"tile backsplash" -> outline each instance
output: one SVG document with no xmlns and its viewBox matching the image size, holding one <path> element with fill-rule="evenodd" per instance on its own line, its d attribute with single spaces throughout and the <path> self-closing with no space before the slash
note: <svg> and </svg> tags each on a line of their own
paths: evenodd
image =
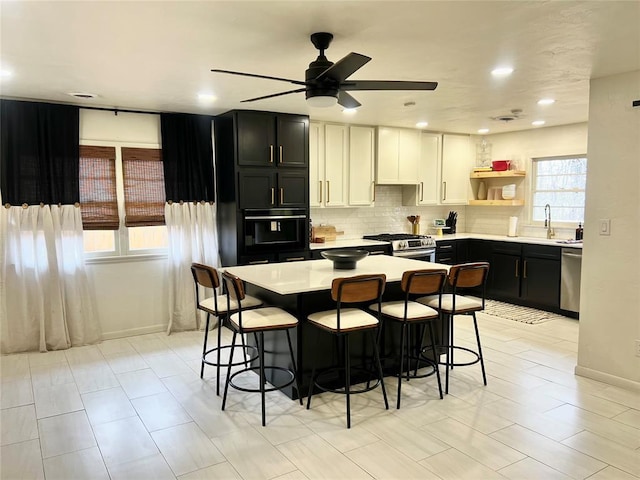
<svg viewBox="0 0 640 480">
<path fill-rule="evenodd" d="M 314 225 L 334 225 L 338 231 L 343 231 L 345 239 L 361 238 L 364 234 L 389 233 L 411 233 L 411 225 L 406 217 L 410 215 L 421 215 L 421 234 L 432 234 L 436 233 L 432 227 L 434 218 L 447 218 L 449 211 L 458 212 L 457 233 L 478 233 L 500 235 L 507 235 L 510 215 L 519 218 L 517 236 L 540 238 L 546 238 L 546 230 L 540 226 L 525 225 L 525 207 L 488 207 L 457 205 L 410 207 L 402 205 L 402 186 L 376 185 L 376 202 L 374 206 L 368 207 L 324 208 L 311 208 L 311 218 Z M 568 239 L 574 237 L 575 229 L 554 227 L 557 239 Z"/>
</svg>

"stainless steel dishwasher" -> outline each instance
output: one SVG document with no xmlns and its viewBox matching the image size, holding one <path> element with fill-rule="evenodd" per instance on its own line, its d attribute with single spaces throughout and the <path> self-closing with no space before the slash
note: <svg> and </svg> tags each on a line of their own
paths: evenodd
<svg viewBox="0 0 640 480">
<path fill-rule="evenodd" d="M 561 256 L 561 281 L 560 304 L 561 309 L 573 312 L 579 312 L 580 301 L 581 266 L 582 254 L 582 250 L 575 248 L 563 248 Z"/>
</svg>

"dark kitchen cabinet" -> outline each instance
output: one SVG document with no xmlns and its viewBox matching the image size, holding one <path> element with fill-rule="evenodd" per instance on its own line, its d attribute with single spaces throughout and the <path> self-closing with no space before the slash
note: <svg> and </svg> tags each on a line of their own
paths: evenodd
<svg viewBox="0 0 640 480">
<path fill-rule="evenodd" d="M 276 114 L 268 112 L 240 111 L 237 115 L 237 135 L 238 165 L 243 166 L 257 166 L 306 167 L 308 163 L 308 118 L 304 116 L 281 114 Z"/>
<path fill-rule="evenodd" d="M 309 217 L 309 157 L 308 116 L 258 111 L 236 110 L 215 117 L 214 124 L 217 194 L 217 219 L 220 242 L 220 254 L 223 267 L 251 261 L 277 261 L 281 252 L 288 254 L 289 250 L 299 250 L 301 245 L 291 246 L 273 245 L 273 251 L 264 251 L 263 257 L 254 259 L 244 242 L 244 218 L 256 210 L 291 208 L 302 211 L 302 215 Z M 308 237 L 303 246 L 308 248 Z"/>
<path fill-rule="evenodd" d="M 502 242 L 493 242 L 488 293 L 490 297 L 529 306 L 553 310 L 559 309 L 560 274 L 560 247 Z"/>
<path fill-rule="evenodd" d="M 243 168 L 239 174 L 238 188 L 239 196 L 239 205 L 241 209 L 264 209 L 282 207 L 306 207 L 308 199 L 308 174 L 297 170 L 291 171 L 274 171 L 262 168 Z"/>
<path fill-rule="evenodd" d="M 453 265 L 457 263 L 457 240 L 437 240 L 436 244 L 436 248 L 435 259 L 436 263 L 440 263 L 449 265 Z"/>
</svg>

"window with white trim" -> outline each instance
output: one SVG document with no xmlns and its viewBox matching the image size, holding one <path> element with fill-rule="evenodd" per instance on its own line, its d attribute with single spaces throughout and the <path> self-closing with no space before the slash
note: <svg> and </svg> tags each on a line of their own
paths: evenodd
<svg viewBox="0 0 640 480">
<path fill-rule="evenodd" d="M 552 212 L 552 219 L 554 224 L 572 224 L 584 222 L 585 191 L 586 187 L 587 161 L 586 155 L 574 155 L 553 157 L 534 158 L 532 162 L 531 217 L 533 223 L 543 223 L 545 218 L 545 205 L 550 205 Z"/>
<path fill-rule="evenodd" d="M 148 254 L 161 254 L 166 252 L 168 237 L 163 217 L 164 211 L 164 199 L 164 186 L 162 169 L 154 166 L 161 165 L 159 145 L 124 144 L 107 142 L 91 142 L 96 147 L 109 147 L 115 151 L 115 169 L 103 169 L 99 179 L 91 179 L 104 185 L 115 183 L 118 217 L 118 225 L 101 227 L 100 223 L 84 231 L 84 252 L 89 257 L 111 257 Z M 96 152 L 101 150 L 81 145 L 80 170 L 85 163 L 87 172 L 94 167 Z M 84 178 L 86 190 L 90 192 L 104 187 L 95 183 L 89 185 L 88 178 Z M 135 168 L 123 168 L 123 160 L 132 163 Z M 94 154 L 82 156 L 82 148 Z M 85 204 L 91 198 L 92 194 L 86 193 Z M 81 192 L 83 188 L 83 176 L 79 178 Z M 125 220 L 128 215 L 131 226 L 127 226 Z M 83 204 L 83 198 L 81 193 L 81 208 Z M 127 198 L 130 207 L 127 212 Z M 137 168 L 144 165 L 149 168 Z M 128 182 L 123 176 L 128 175 Z"/>
</svg>

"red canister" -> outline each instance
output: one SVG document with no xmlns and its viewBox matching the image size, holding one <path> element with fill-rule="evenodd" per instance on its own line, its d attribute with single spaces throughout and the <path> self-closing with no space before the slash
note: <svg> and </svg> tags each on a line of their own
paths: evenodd
<svg viewBox="0 0 640 480">
<path fill-rule="evenodd" d="M 510 167 L 510 160 L 496 160 L 492 161 L 492 170 L 495 171 L 505 171 L 509 169 Z"/>
</svg>

